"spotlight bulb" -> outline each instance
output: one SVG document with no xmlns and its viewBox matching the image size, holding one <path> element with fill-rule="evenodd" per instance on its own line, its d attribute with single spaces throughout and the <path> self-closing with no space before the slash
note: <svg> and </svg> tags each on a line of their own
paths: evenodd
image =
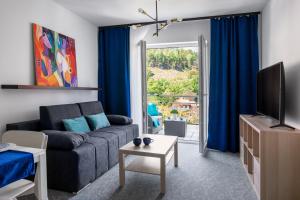
<svg viewBox="0 0 300 200">
<path fill-rule="evenodd" d="M 144 14 L 145 12 L 141 7 L 140 9 L 139 7 L 138 12 Z"/>
<path fill-rule="evenodd" d="M 136 31 L 137 27 L 136 25 L 132 25 L 131 27 L 134 31 L 135 29 Z"/>
<path fill-rule="evenodd" d="M 172 23 L 182 22 L 184 20 L 181 18 L 174 18 L 169 21 Z"/>
<path fill-rule="evenodd" d="M 134 30 L 135 30 L 142 27 L 142 24 L 137 24 L 129 26 Z"/>
</svg>

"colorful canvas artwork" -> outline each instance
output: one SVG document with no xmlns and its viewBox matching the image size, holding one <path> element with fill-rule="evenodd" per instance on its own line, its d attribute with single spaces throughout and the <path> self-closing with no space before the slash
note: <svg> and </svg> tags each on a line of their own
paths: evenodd
<svg viewBox="0 0 300 200">
<path fill-rule="evenodd" d="M 35 66 L 36 84 L 40 86 L 65 87 L 77 87 L 78 85 L 76 63 L 75 44 L 75 40 L 71 38 L 36 24 L 33 24 L 33 38 L 34 44 Z"/>
</svg>

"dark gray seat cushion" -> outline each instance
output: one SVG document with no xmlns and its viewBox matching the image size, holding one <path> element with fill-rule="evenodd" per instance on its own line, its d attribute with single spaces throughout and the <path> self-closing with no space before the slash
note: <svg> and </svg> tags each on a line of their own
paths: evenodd
<svg viewBox="0 0 300 200">
<path fill-rule="evenodd" d="M 93 132 L 104 133 L 110 133 L 116 135 L 118 138 L 118 147 L 121 147 L 125 145 L 126 143 L 127 145 L 127 135 L 126 131 L 120 129 L 116 129 L 110 126 L 111 127 L 107 127 L 96 130 Z"/>
<path fill-rule="evenodd" d="M 40 109 L 40 118 L 41 126 L 42 130 L 61 130 L 61 131 L 65 130 L 62 120 L 65 119 L 69 119 L 78 117 L 82 116 L 80 110 L 79 106 L 76 104 L 66 104 L 62 105 L 46 106 L 41 106 Z"/>
<path fill-rule="evenodd" d="M 94 147 L 95 151 L 96 165 L 95 167 L 96 171 L 96 177 L 98 177 L 100 176 L 107 171 L 108 171 L 109 167 L 109 159 L 108 144 L 106 140 L 106 139 L 99 137 L 88 137 L 87 141 L 85 142 L 90 144 Z"/>
<path fill-rule="evenodd" d="M 95 137 L 102 138 L 106 140 L 108 145 L 108 154 L 109 168 L 112 168 L 116 163 L 117 165 L 118 159 L 118 148 L 119 150 L 118 143 L 118 136 L 115 135 L 111 133 L 101 132 L 97 132 L 96 131 L 88 133 L 90 137 Z"/>
<path fill-rule="evenodd" d="M 127 143 L 131 142 L 133 139 L 134 138 L 139 136 L 139 130 L 138 125 L 134 124 L 129 124 L 131 125 L 112 125 L 112 126 L 101 129 L 99 130 L 104 130 L 105 132 L 108 128 L 111 132 L 113 130 L 118 131 L 116 130 L 121 130 L 125 132 L 126 132 L 126 139 Z"/>
<path fill-rule="evenodd" d="M 48 134 L 48 140 L 47 149 L 54 149 L 67 150 L 71 150 L 78 147 L 83 143 L 88 140 L 89 136 L 89 135 L 82 133 L 82 134 L 65 131 L 49 130 L 45 130 L 43 131 L 47 136 Z"/>
</svg>

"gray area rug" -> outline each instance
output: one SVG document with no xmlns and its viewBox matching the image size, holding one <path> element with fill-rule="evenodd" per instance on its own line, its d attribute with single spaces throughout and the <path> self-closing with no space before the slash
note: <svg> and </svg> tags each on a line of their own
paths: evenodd
<svg viewBox="0 0 300 200">
<path fill-rule="evenodd" d="M 118 168 L 118 164 L 113 168 L 81 191 L 76 195 L 58 191 L 49 190 L 49 200 L 139 200 L 156 200 L 160 199 L 165 200 L 258 200 L 248 179 L 237 154 L 225 153 L 214 151 L 208 151 L 207 156 L 204 157 L 199 154 L 198 145 L 192 144 L 187 144 L 179 143 L 179 167 L 174 169 L 173 160 L 171 160 L 167 168 L 167 179 L 166 194 L 163 196 L 160 195 L 160 181 L 159 176 L 130 172 L 126 172 L 126 184 L 124 188 L 119 189 Z M 19 199 L 26 200 L 30 200 L 35 199 L 31 196 L 27 196 Z M 127 157 L 126 160 L 129 161 L 134 157 Z"/>
</svg>

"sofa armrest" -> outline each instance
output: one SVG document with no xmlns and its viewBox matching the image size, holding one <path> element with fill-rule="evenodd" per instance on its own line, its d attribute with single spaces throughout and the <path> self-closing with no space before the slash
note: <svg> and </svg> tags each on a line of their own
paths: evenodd
<svg viewBox="0 0 300 200">
<path fill-rule="evenodd" d="M 132 119 L 128 117 L 120 115 L 107 115 L 107 117 L 110 123 L 114 125 L 127 125 L 132 124 Z"/>
<path fill-rule="evenodd" d="M 45 130 L 43 131 L 47 136 L 48 134 L 48 140 L 47 149 L 66 150 L 71 150 L 76 148 L 86 141 L 87 140 L 89 136 L 87 134 L 81 133 L 77 133 L 65 131 L 49 130 Z"/>
</svg>

